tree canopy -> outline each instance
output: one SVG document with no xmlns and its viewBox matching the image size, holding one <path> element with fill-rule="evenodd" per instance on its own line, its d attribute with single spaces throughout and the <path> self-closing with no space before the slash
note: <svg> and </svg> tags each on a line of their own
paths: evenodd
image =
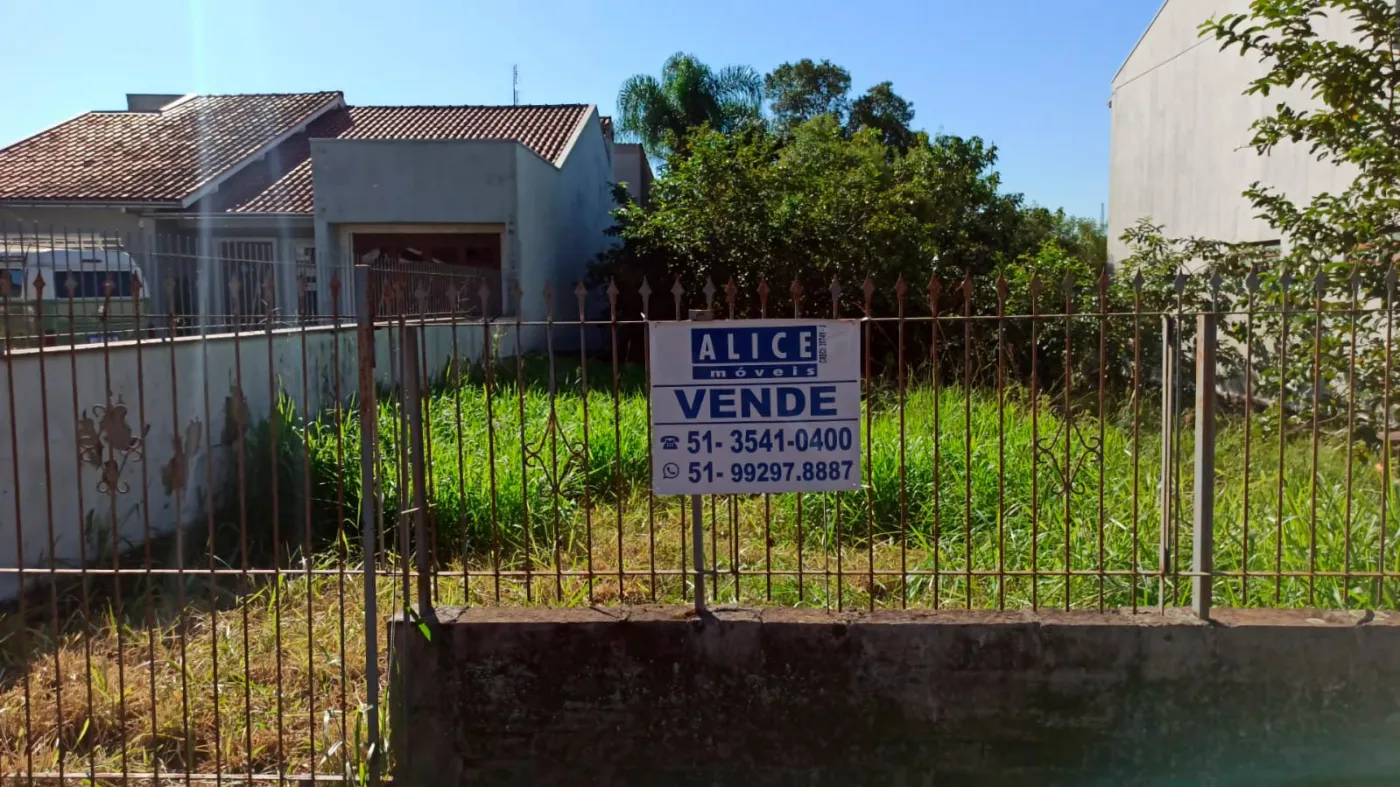
<svg viewBox="0 0 1400 787">
<path fill-rule="evenodd" d="M 772 127 L 781 132 L 791 132 L 796 126 L 820 116 L 830 116 L 850 134 L 866 129 L 874 129 L 887 147 L 905 153 L 915 141 L 913 104 L 896 93 L 890 81 L 880 82 L 852 101 L 849 96 L 852 81 L 848 71 L 828 60 L 818 62 L 805 58 L 795 62 L 784 62 L 764 77 L 764 87 L 769 104 Z"/>
<path fill-rule="evenodd" d="M 762 80 L 756 71 L 746 66 L 727 66 L 716 71 L 692 55 L 677 52 L 665 62 L 659 79 L 650 75 L 637 74 L 625 81 L 618 95 L 619 131 L 638 138 L 652 154 L 661 155 L 684 150 L 686 138 L 691 129 L 704 125 L 721 132 L 733 131 L 760 120 L 762 105 Z"/>
<path fill-rule="evenodd" d="M 1106 243 L 1099 223 L 1030 204 L 1002 186 L 996 147 L 979 137 L 927 133 L 913 128 L 914 106 L 883 81 L 851 101 L 849 72 L 830 61 L 804 59 L 780 65 L 763 78 L 771 113 L 767 123 L 678 120 L 680 113 L 667 114 L 665 165 L 653 183 L 646 208 L 621 198 L 613 233 L 622 240 L 595 265 L 595 277 L 616 280 L 620 292 L 634 292 L 645 275 L 656 292 L 677 280 L 692 291 L 708 279 L 720 286 L 732 281 L 749 299 L 766 280 L 772 293 L 770 314 L 791 314 L 794 283 L 805 314 L 830 314 L 833 282 L 839 285 L 842 314 L 857 312 L 865 306 L 864 280 L 873 280 L 872 309 L 889 316 L 896 312 L 895 282 L 902 277 L 912 301 L 925 308 L 930 278 L 942 281 L 941 309 L 961 311 L 966 298 L 958 285 L 969 273 L 975 278 L 977 310 L 995 309 L 997 280 L 1005 276 L 1009 311 L 1024 313 L 1031 307 L 1033 272 L 1047 284 L 1039 295 L 1048 314 L 1063 306 L 1063 282 L 1067 277 L 1091 297 L 1106 268 Z M 976 353 L 996 353 L 994 332 L 978 332 Z M 1119 304 L 1132 302 L 1125 285 L 1113 289 Z M 1054 364 L 1042 361 L 1038 374 L 1057 375 Z M 960 338 L 941 344 L 943 353 L 956 351 Z M 664 299 L 653 299 L 649 308 L 670 311 Z M 1017 352 L 1026 356 L 1029 336 L 1020 337 Z M 1087 337 L 1076 346 L 1098 349 Z"/>
<path fill-rule="evenodd" d="M 901 152 L 907 151 L 914 142 L 914 131 L 910 128 L 914 118 L 913 104 L 895 93 L 891 82 L 885 81 L 874 86 L 851 104 L 849 124 L 852 130 L 873 129 L 878 132 L 887 146 Z"/>
<path fill-rule="evenodd" d="M 761 278 L 774 282 L 802 281 L 809 290 L 823 290 L 833 277 L 855 284 L 868 276 L 892 281 L 899 275 L 925 283 L 931 274 L 957 281 L 968 271 L 988 277 L 997 267 L 1037 253 L 1042 243 L 1053 238 L 1074 251 L 1091 251 L 1091 259 L 1102 260 L 1102 243 L 1091 236 L 1093 226 L 1041 208 L 1023 209 L 1021 195 L 1003 193 L 995 166 L 996 148 L 977 138 L 919 134 L 907 153 L 892 153 L 880 133 L 870 128 L 851 135 L 829 114 L 795 125 L 786 136 L 757 126 L 730 135 L 706 128 L 690 134 L 687 156 L 672 156 L 663 175 L 654 182 L 649 207 L 628 204 L 617 211 L 627 259 L 644 259 L 653 270 L 671 270 L 692 281 L 733 279 L 741 288 L 755 286 Z"/>
<path fill-rule="evenodd" d="M 830 115 L 843 123 L 850 106 L 848 95 L 851 85 L 850 72 L 826 59 L 817 64 L 808 57 L 793 63 L 783 63 L 764 77 L 764 90 L 769 101 L 774 127 L 787 130 L 821 115 Z"/>
</svg>

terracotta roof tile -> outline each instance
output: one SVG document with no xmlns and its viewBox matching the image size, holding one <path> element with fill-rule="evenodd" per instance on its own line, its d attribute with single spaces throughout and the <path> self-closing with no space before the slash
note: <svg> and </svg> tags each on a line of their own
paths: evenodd
<svg viewBox="0 0 1400 787">
<path fill-rule="evenodd" d="M 0 200 L 169 202 L 181 200 L 341 98 L 338 92 L 200 96 L 181 101 L 159 112 L 91 112 L 76 118 L 0 150 Z"/>
<path fill-rule="evenodd" d="M 448 139 L 509 140 L 518 142 L 548 161 L 556 163 L 589 107 L 581 104 L 569 105 L 499 106 L 371 106 L 350 108 L 352 127 L 338 136 L 342 139 Z"/>
<path fill-rule="evenodd" d="M 211 203 L 208 209 L 218 212 L 263 213 L 311 213 L 314 202 L 309 139 L 318 138 L 379 140 L 514 140 L 557 166 L 561 165 L 566 149 L 580 123 L 592 112 L 589 104 L 566 105 L 500 106 L 378 106 L 352 107 L 327 113 L 267 157 L 268 166 L 248 169 L 232 180 L 238 180 L 247 173 L 247 181 L 236 188 L 224 186 L 218 204 Z"/>
</svg>

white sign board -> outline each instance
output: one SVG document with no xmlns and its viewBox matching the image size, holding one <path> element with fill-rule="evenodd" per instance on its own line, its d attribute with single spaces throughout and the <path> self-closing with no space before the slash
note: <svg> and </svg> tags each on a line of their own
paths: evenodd
<svg viewBox="0 0 1400 787">
<path fill-rule="evenodd" d="M 662 495 L 766 493 L 851 490 L 861 488 L 861 433 L 860 325 L 854 321 L 752 320 L 739 322 L 667 322 L 650 324 L 651 402 L 653 445 L 653 491 Z"/>
</svg>

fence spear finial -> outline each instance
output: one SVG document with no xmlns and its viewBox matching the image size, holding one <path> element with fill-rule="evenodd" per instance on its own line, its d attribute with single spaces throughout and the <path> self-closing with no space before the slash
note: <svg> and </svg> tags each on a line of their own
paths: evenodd
<svg viewBox="0 0 1400 787">
<path fill-rule="evenodd" d="M 587 290 L 582 280 L 578 281 L 574 290 L 578 306 L 579 320 L 584 321 L 586 317 L 586 304 Z"/>
<path fill-rule="evenodd" d="M 674 319 L 681 320 L 683 315 L 682 308 L 682 298 L 685 293 L 685 289 L 680 280 L 676 279 L 671 290 L 673 296 L 675 312 Z"/>
</svg>

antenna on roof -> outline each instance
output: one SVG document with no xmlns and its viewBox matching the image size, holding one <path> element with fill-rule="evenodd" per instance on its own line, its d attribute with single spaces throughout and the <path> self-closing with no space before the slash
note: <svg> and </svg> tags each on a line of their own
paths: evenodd
<svg viewBox="0 0 1400 787">
<path fill-rule="evenodd" d="M 518 65 L 512 65 L 512 105 L 518 105 L 519 101 L 518 88 Z"/>
</svg>

